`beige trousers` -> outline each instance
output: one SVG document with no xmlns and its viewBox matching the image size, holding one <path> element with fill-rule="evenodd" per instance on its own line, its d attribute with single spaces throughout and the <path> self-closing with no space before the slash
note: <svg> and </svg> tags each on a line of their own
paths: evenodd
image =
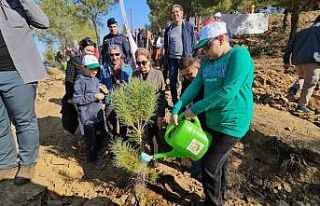
<svg viewBox="0 0 320 206">
<path fill-rule="evenodd" d="M 299 89 L 302 89 L 301 93 L 300 98 L 298 103 L 300 106 L 307 105 L 313 93 L 318 81 L 319 81 L 320 71 L 320 64 L 314 63 L 309 63 L 311 64 L 306 64 L 296 65 L 296 70 L 299 77 L 299 78 L 295 84 L 295 85 L 299 85 Z"/>
</svg>

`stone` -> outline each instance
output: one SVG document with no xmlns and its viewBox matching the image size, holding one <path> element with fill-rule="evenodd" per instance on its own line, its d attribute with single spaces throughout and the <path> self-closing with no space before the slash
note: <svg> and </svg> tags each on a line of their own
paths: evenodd
<svg viewBox="0 0 320 206">
<path fill-rule="evenodd" d="M 33 183 L 32 182 L 24 185 L 16 186 L 13 182 L 12 180 L 5 180 L 7 181 L 2 181 L 0 184 L 0 205 L 3 206 L 10 206 L 25 205 L 32 206 L 41 206 L 42 200 L 44 198 L 46 191 L 46 187 L 41 186 Z"/>
<path fill-rule="evenodd" d="M 291 193 L 292 191 L 291 187 L 290 186 L 288 183 L 283 182 L 282 184 L 283 188 L 286 192 Z"/>
</svg>

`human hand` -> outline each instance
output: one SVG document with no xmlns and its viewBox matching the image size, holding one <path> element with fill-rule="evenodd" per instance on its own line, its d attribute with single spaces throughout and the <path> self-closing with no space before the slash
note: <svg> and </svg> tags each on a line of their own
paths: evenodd
<svg viewBox="0 0 320 206">
<path fill-rule="evenodd" d="M 109 92 L 106 86 L 104 85 L 100 85 L 100 87 L 99 87 L 101 92 L 105 94 L 109 94 L 107 93 Z"/>
<path fill-rule="evenodd" d="M 97 93 L 96 95 L 95 93 L 95 98 L 98 100 L 103 100 L 105 97 L 106 96 L 102 93 Z"/>
<path fill-rule="evenodd" d="M 177 127 L 178 123 L 178 115 L 173 115 L 171 114 L 170 118 L 170 122 L 174 122 L 174 123 Z"/>
<path fill-rule="evenodd" d="M 191 120 L 189 119 L 194 119 L 196 116 L 192 111 L 190 108 L 186 110 L 185 115 L 184 113 L 185 118 Z"/>
</svg>

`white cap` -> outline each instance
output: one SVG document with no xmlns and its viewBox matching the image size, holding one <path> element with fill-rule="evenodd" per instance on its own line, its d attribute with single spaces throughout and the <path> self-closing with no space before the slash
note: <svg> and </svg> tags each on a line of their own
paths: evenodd
<svg viewBox="0 0 320 206">
<path fill-rule="evenodd" d="M 207 25 L 200 30 L 200 37 L 198 42 L 196 46 L 195 47 L 196 50 L 202 47 L 206 44 L 209 39 L 218 37 L 219 35 L 226 34 L 228 33 L 226 25 L 226 23 L 221 21 L 215 21 Z"/>
<path fill-rule="evenodd" d="M 221 18 L 222 16 L 221 12 L 218 12 L 214 14 L 213 17 Z"/>
<path fill-rule="evenodd" d="M 88 68 L 89 69 L 94 69 L 98 67 L 100 67 L 100 65 L 98 59 L 93 55 L 85 55 L 82 60 L 82 64 Z"/>
</svg>

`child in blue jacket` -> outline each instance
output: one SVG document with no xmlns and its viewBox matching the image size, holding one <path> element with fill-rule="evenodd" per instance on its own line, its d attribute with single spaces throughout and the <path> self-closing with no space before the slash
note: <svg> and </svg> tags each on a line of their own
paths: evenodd
<svg viewBox="0 0 320 206">
<path fill-rule="evenodd" d="M 97 168 L 103 167 L 103 163 L 98 157 L 98 150 L 102 145 L 102 135 L 105 134 L 103 117 L 102 102 L 108 92 L 107 88 L 99 83 L 99 81 L 96 77 L 97 73 L 100 68 L 100 65 L 96 57 L 92 55 L 86 55 L 83 57 L 82 64 L 83 74 L 80 74 L 74 85 L 73 103 L 75 104 L 78 109 L 78 114 L 80 122 L 83 126 L 89 157 L 89 161 L 93 163 Z M 97 131 L 103 131 L 101 136 L 97 136 Z"/>
</svg>

